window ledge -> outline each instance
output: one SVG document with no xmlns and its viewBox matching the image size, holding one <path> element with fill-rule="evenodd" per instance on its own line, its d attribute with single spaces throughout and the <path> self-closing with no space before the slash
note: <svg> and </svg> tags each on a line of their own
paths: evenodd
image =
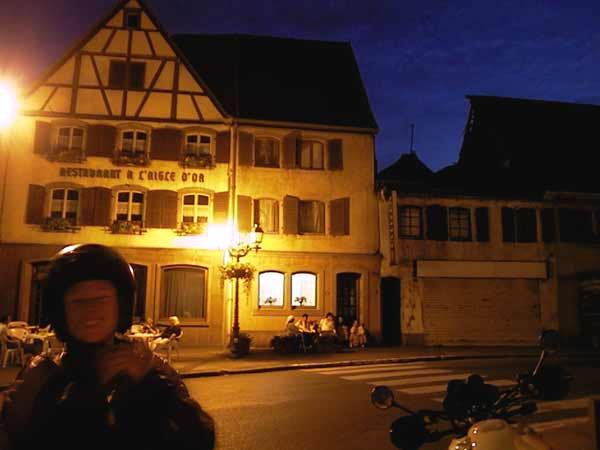
<svg viewBox="0 0 600 450">
<path fill-rule="evenodd" d="M 106 228 L 106 231 L 115 234 L 140 235 L 148 231 L 143 226 L 143 224 L 139 224 L 129 221 L 115 220 L 110 226 Z"/>
<path fill-rule="evenodd" d="M 150 161 L 146 154 L 137 154 L 139 155 L 131 154 L 133 155 L 125 154 L 118 154 L 113 160 L 113 164 L 121 166 L 148 166 Z"/>
<path fill-rule="evenodd" d="M 41 230 L 45 232 L 71 233 L 78 232 L 82 227 L 75 226 L 65 219 L 52 217 L 48 217 L 44 219 L 44 222 L 40 226 Z"/>
</svg>

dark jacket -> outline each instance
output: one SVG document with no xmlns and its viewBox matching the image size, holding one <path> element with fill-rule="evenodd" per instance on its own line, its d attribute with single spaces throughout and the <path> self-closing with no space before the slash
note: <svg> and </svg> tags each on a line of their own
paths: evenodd
<svg viewBox="0 0 600 450">
<path fill-rule="evenodd" d="M 36 357 L 19 376 L 13 386 L 7 393 L 2 414 L 4 432 L 11 449 L 69 448 L 104 449 L 115 448 L 162 449 L 175 448 L 179 450 L 185 449 L 210 450 L 214 448 L 214 422 L 189 395 L 187 389 L 173 368 L 158 357 L 154 356 L 152 369 L 140 383 L 135 384 L 128 378 L 123 377 L 108 388 L 97 381 L 94 370 L 83 368 L 80 360 L 75 364 L 66 353 L 62 358 Z"/>
</svg>

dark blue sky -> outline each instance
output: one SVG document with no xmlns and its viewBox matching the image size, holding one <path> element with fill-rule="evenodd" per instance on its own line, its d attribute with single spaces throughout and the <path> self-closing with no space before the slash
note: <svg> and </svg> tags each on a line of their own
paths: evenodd
<svg viewBox="0 0 600 450">
<path fill-rule="evenodd" d="M 436 170 L 457 160 L 468 109 L 466 94 L 479 94 L 544 99 L 600 104 L 600 0 L 569 1 L 507 0 L 442 1 L 424 0 L 304 0 L 225 0 L 215 1 L 193 0 L 146 0 L 168 32 L 226 33 L 234 32 L 313 39 L 350 41 L 353 45 L 372 106 L 381 131 L 377 138 L 377 154 L 380 169 L 390 164 L 410 147 L 410 123 L 416 124 L 415 149 L 424 162 Z M 114 0 L 0 0 L 0 75 L 20 76 L 23 84 L 36 78 L 115 4 Z"/>
</svg>

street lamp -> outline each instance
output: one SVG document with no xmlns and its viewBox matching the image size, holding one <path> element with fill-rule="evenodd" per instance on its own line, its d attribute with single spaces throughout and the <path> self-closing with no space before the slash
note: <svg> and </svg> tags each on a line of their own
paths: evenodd
<svg viewBox="0 0 600 450">
<path fill-rule="evenodd" d="M 251 251 L 254 250 L 258 252 L 263 239 L 264 233 L 261 227 L 256 223 L 249 235 L 249 242 L 245 243 L 241 242 L 234 246 L 228 247 L 228 253 L 231 258 L 235 258 L 236 264 Z M 240 341 L 239 312 L 239 277 L 235 277 L 235 292 L 233 318 L 231 337 L 231 356 L 238 358 L 242 356 Z"/>
<path fill-rule="evenodd" d="M 7 179 L 7 173 L 9 161 L 9 151 L 5 142 L 10 128 L 17 118 L 18 103 L 17 99 L 16 90 L 7 82 L 0 80 L 0 153 L 5 152 L 2 177 L 2 195 L 0 201 L 0 243 L 3 239 L 2 229 L 4 218 L 4 209 L 6 193 Z"/>
</svg>

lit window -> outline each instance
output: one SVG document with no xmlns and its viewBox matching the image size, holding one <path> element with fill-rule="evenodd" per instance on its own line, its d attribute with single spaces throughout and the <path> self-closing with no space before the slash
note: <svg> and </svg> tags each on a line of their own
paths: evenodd
<svg viewBox="0 0 600 450">
<path fill-rule="evenodd" d="M 72 225 L 76 225 L 79 196 L 78 190 L 63 188 L 58 189 L 53 189 L 51 195 L 50 216 L 54 218 L 66 218 Z"/>
<path fill-rule="evenodd" d="M 297 158 L 297 166 L 303 169 L 324 169 L 323 154 L 323 144 L 315 141 L 298 141 Z"/>
<path fill-rule="evenodd" d="M 160 314 L 162 318 L 173 316 L 178 316 L 181 320 L 197 319 L 206 319 L 207 301 L 206 291 L 207 269 L 198 267 L 174 267 L 164 269 L 162 280 L 163 301 L 161 305 Z"/>
<path fill-rule="evenodd" d="M 254 156 L 255 166 L 260 167 L 279 167 L 279 152 L 278 143 L 274 139 L 262 138 L 255 138 L 255 154 Z"/>
<path fill-rule="evenodd" d="M 254 199 L 254 223 L 260 225 L 264 232 L 277 233 L 278 231 L 278 218 L 279 214 L 278 201 L 271 199 Z"/>
<path fill-rule="evenodd" d="M 187 134 L 186 139 L 185 150 L 186 156 L 196 156 L 207 155 L 211 153 L 211 137 L 206 135 L 198 134 Z"/>
<path fill-rule="evenodd" d="M 325 223 L 325 210 L 323 202 L 315 201 L 304 201 L 300 200 L 298 205 L 299 211 L 298 231 L 301 233 L 324 233 Z"/>
<path fill-rule="evenodd" d="M 81 150 L 83 147 L 83 143 L 84 131 L 82 128 L 74 127 L 61 127 L 58 131 L 57 147 L 62 150 L 64 149 Z"/>
<path fill-rule="evenodd" d="M 421 208 L 413 206 L 403 206 L 399 208 L 398 218 L 399 236 L 407 238 L 421 238 L 422 236 Z"/>
<path fill-rule="evenodd" d="M 449 208 L 448 223 L 448 236 L 450 240 L 464 241 L 471 240 L 470 210 L 465 208 Z"/>
<path fill-rule="evenodd" d="M 259 274 L 259 306 L 283 306 L 284 290 L 284 274 L 278 272 L 274 272 L 263 272 Z"/>
<path fill-rule="evenodd" d="M 144 195 L 142 192 L 130 191 L 122 191 L 117 193 L 116 219 L 122 221 L 129 221 L 141 223 L 143 217 Z"/>
<path fill-rule="evenodd" d="M 296 273 L 292 275 L 292 307 L 316 307 L 316 275 L 311 273 Z"/>
<path fill-rule="evenodd" d="M 182 223 L 195 223 L 205 225 L 208 223 L 209 215 L 209 196 L 202 194 L 185 194 L 182 198 Z"/>
</svg>

